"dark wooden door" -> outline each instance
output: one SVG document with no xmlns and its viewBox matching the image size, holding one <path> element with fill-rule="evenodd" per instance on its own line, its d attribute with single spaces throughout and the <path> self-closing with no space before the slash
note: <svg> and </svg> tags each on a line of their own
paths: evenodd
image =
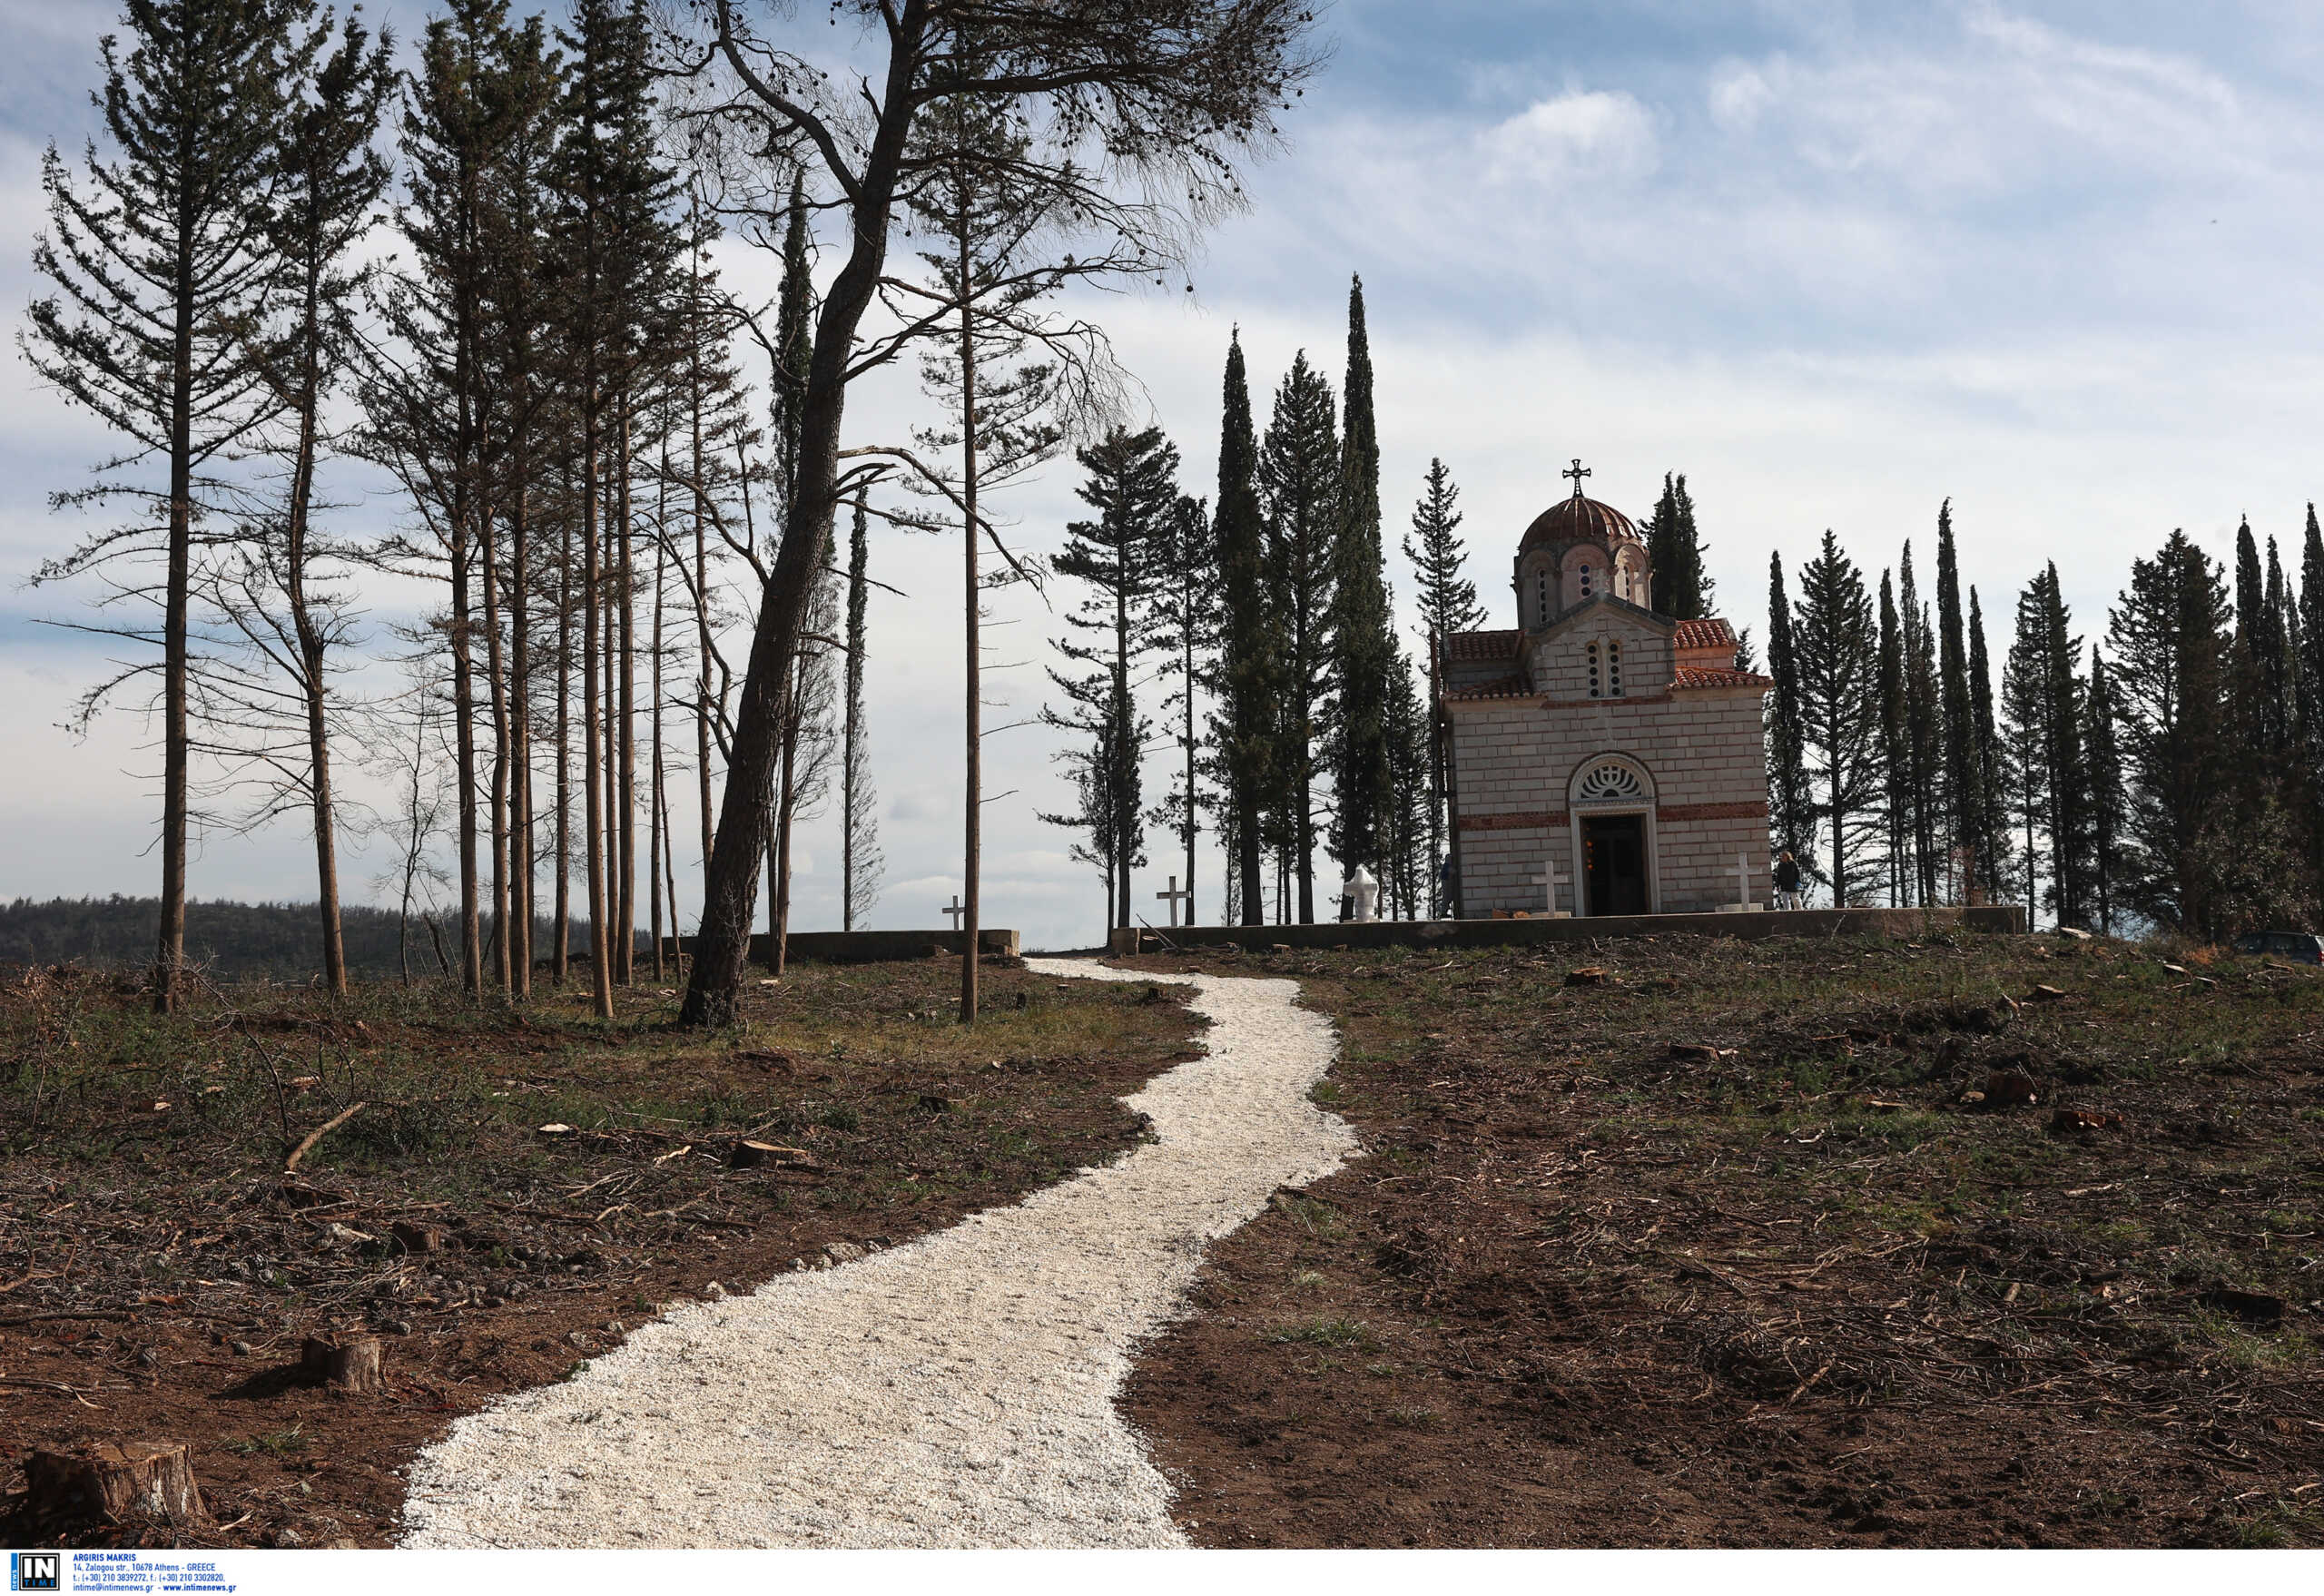
<svg viewBox="0 0 2324 1596">
<path fill-rule="evenodd" d="M 1585 879 L 1588 890 L 1587 913 L 1593 916 L 1642 914 L 1649 911 L 1642 814 L 1587 817 L 1582 822 Z"/>
</svg>

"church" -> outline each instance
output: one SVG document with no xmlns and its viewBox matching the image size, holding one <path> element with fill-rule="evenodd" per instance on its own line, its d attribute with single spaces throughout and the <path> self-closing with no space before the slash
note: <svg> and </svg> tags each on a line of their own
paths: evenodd
<svg viewBox="0 0 2324 1596">
<path fill-rule="evenodd" d="M 1513 560 L 1517 626 L 1455 634 L 1438 640 L 1437 719 L 1446 747 L 1457 914 L 1469 919 L 1507 914 L 1591 916 L 1710 911 L 1768 905 L 1770 890 L 1762 702 L 1771 680 L 1736 668 L 1737 637 L 1724 619 L 1675 620 L 1652 612 L 1649 548 L 1629 517 L 1583 495 L 1578 459 L 1572 494 L 1532 520 Z"/>
</svg>

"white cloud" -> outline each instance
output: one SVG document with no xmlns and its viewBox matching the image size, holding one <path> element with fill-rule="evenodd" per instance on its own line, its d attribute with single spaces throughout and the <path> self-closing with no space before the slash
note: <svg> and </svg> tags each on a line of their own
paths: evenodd
<svg viewBox="0 0 2324 1596">
<path fill-rule="evenodd" d="M 1492 181 L 1560 186 L 1575 181 L 1631 182 L 1651 173 L 1657 162 L 1656 138 L 1652 116 L 1644 105 L 1625 92 L 1571 91 L 1537 103 L 1485 131 L 1478 139 Z"/>
</svg>

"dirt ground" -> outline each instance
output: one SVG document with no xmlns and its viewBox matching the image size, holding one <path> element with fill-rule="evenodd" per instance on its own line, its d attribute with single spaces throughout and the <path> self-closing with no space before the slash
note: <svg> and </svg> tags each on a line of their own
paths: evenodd
<svg viewBox="0 0 2324 1596">
<path fill-rule="evenodd" d="M 131 983 L 71 971 L 14 971 L 0 994 L 0 1542 L 15 1544 L 384 1545 L 395 1532 L 408 1461 L 452 1421 L 505 1392 L 567 1376 L 668 1300 L 750 1287 L 782 1270 L 825 1266 L 825 1246 L 879 1248 L 939 1227 L 1135 1147 L 1144 1130 L 1118 1098 L 1191 1052 L 1197 1022 L 1163 990 L 1058 982 L 1014 967 L 985 970 L 987 1020 L 970 1033 L 952 1022 L 955 961 L 793 969 L 783 985 L 752 987 L 741 1031 L 708 1037 L 673 1029 L 673 994 L 648 987 L 625 995 L 619 1020 L 600 1025 L 571 997 L 547 996 L 526 1010 L 468 1005 L 444 991 L 365 988 L 343 1006 L 300 990 L 256 984 L 213 992 L 183 1019 L 154 1020 Z M 90 1528 L 35 1519 L 25 1505 L 23 1461 L 32 1447 L 101 1440 L 190 1442 L 209 1522 Z M 313 1384 L 297 1367 L 301 1339 L 321 1330 L 380 1335 L 387 1391 L 350 1396 Z M 356 1102 L 365 1104 L 282 1176 L 287 1150 Z M 745 1137 L 783 1149 L 741 1168 L 730 1150 Z"/>
<path fill-rule="evenodd" d="M 1292 975 L 1344 1031 L 1344 1059 L 1316 1096 L 1358 1126 L 1367 1154 L 1216 1246 L 1192 1314 L 1143 1358 L 1125 1406 L 1180 1488 L 1179 1520 L 1196 1542 L 1218 1546 L 2304 1546 L 2324 1542 L 2324 974 L 2260 961 L 2051 939 L 1959 937 L 1916 943 L 1653 939 L 1551 951 L 1147 958 L 1130 965 Z"/>
</svg>

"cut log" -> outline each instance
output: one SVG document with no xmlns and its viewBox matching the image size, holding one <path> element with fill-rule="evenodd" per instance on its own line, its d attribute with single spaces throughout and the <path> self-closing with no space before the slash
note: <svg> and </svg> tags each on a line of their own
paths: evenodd
<svg viewBox="0 0 2324 1596">
<path fill-rule="evenodd" d="M 100 1520 L 118 1524 L 141 1514 L 174 1522 L 200 1520 L 207 1515 L 191 1465 L 189 1448 L 181 1443 L 101 1443 L 76 1453 L 34 1449 L 27 1462 L 28 1506 L 36 1513 L 63 1519 Z"/>
<path fill-rule="evenodd" d="M 310 1336 L 302 1343 L 300 1366 L 310 1376 L 334 1388 L 353 1393 L 379 1392 L 383 1386 L 380 1344 L 378 1338 L 367 1335 Z"/>
</svg>

